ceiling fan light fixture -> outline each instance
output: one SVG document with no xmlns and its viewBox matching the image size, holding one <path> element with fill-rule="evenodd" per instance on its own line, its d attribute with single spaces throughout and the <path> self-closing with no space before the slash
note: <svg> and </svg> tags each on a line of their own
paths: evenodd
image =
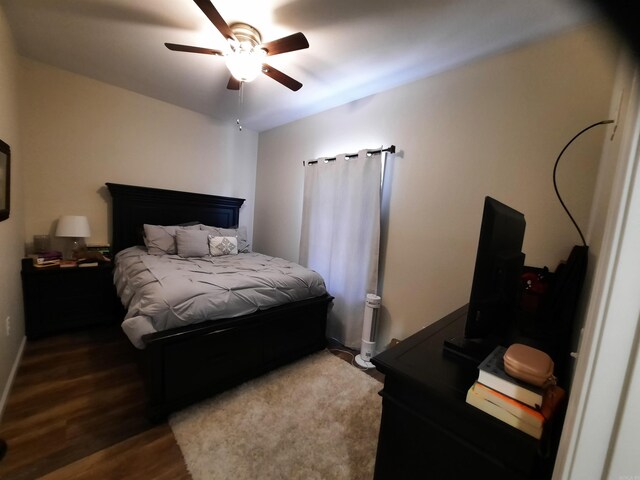
<svg viewBox="0 0 640 480">
<path fill-rule="evenodd" d="M 251 82 L 261 73 L 263 60 L 267 53 L 261 49 L 257 49 L 249 51 L 242 49 L 237 50 L 226 55 L 225 59 L 227 67 L 233 77 L 242 82 Z"/>
<path fill-rule="evenodd" d="M 268 53 L 260 47 L 261 41 L 261 36 L 258 30 L 248 24 L 242 23 L 232 23 L 230 27 L 236 38 L 229 40 L 230 51 L 225 57 L 227 67 L 234 78 L 239 81 L 244 82 L 251 82 L 261 73 L 263 60 Z"/>
</svg>

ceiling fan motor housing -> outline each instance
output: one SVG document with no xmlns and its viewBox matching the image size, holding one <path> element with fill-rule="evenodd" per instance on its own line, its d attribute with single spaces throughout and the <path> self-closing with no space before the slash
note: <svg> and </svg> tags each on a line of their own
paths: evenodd
<svg viewBox="0 0 640 480">
<path fill-rule="evenodd" d="M 245 23 L 234 23 L 229 26 L 241 46 L 244 42 L 245 45 L 250 45 L 249 51 L 250 50 L 259 45 L 261 45 L 262 41 L 260 32 L 252 26 Z"/>
</svg>

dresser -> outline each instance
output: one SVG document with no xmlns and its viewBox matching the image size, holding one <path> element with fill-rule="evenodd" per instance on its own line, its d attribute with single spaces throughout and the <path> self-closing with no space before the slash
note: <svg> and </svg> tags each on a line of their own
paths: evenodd
<svg viewBox="0 0 640 480">
<path fill-rule="evenodd" d="M 560 416 L 551 424 L 546 426 L 542 440 L 537 440 L 466 403 L 466 393 L 478 376 L 477 365 L 467 360 L 451 357 L 443 353 L 442 345 L 445 339 L 462 335 L 467 311 L 466 305 L 371 359 L 377 369 L 386 376 L 382 392 L 383 406 L 374 479 L 441 479 L 486 478 L 507 480 L 549 478 L 552 472 L 562 420 Z"/>
</svg>

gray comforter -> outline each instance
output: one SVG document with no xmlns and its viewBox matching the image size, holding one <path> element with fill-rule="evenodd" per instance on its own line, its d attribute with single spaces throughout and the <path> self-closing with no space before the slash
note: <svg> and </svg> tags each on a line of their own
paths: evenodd
<svg viewBox="0 0 640 480">
<path fill-rule="evenodd" d="M 326 294 L 325 283 L 319 274 L 289 261 L 256 253 L 247 253 L 214 257 L 182 258 L 176 255 L 148 255 L 143 247 L 131 247 L 120 252 L 116 257 L 114 280 L 119 297 L 128 312 L 122 326 L 125 332 L 136 347 L 143 348 L 142 335 L 208 320 L 237 317 L 259 310 Z"/>
</svg>

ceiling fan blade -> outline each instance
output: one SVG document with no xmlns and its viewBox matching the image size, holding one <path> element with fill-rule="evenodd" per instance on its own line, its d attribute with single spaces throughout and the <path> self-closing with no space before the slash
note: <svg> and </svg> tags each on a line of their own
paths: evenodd
<svg viewBox="0 0 640 480">
<path fill-rule="evenodd" d="M 227 86 L 227 89 L 234 90 L 239 90 L 241 85 L 241 82 L 234 77 L 230 76 Z"/>
<path fill-rule="evenodd" d="M 304 49 L 309 47 L 309 44 L 304 34 L 300 32 L 271 41 L 261 45 L 261 48 L 267 51 L 268 56 Z"/>
<path fill-rule="evenodd" d="M 299 90 L 303 85 L 303 84 L 267 64 L 263 64 L 263 73 L 273 79 L 292 90 L 295 91 Z"/>
<path fill-rule="evenodd" d="M 235 40 L 236 38 L 231 29 L 222 17 L 217 10 L 209 0 L 193 0 L 196 4 L 212 23 L 220 32 L 226 39 L 231 39 Z"/>
<path fill-rule="evenodd" d="M 165 43 L 165 46 L 169 49 L 173 51 L 177 51 L 203 54 L 223 56 L 223 52 L 219 50 L 184 45 L 169 43 Z"/>
</svg>

